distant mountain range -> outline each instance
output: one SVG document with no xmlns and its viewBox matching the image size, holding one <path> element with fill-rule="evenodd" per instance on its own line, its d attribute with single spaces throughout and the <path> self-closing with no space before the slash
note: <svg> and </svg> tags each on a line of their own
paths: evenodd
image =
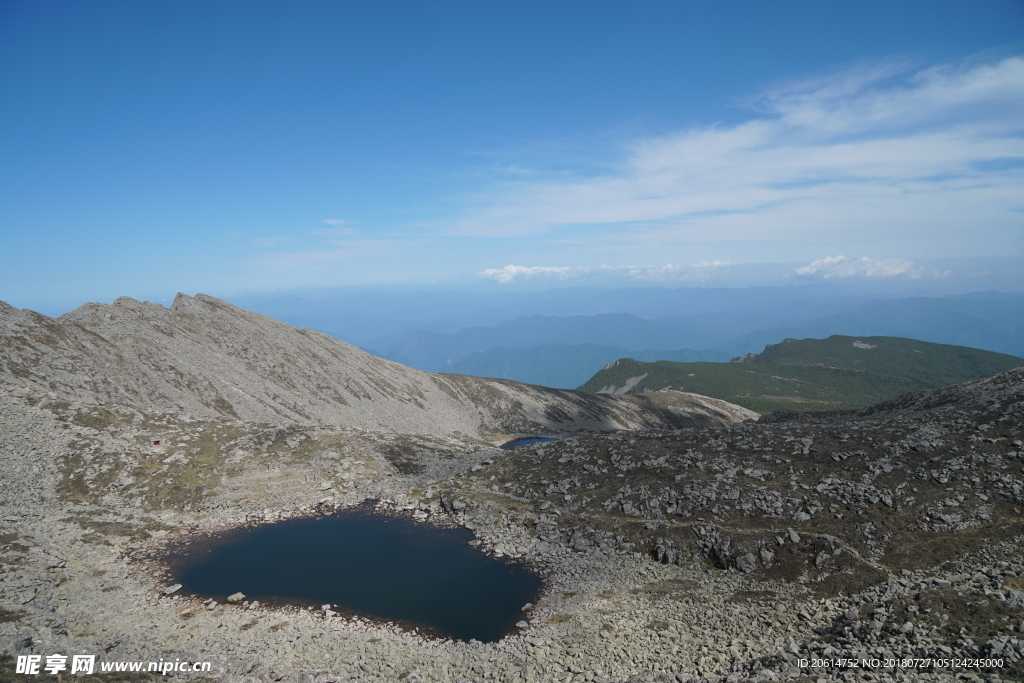
<svg viewBox="0 0 1024 683">
<path fill-rule="evenodd" d="M 469 327 L 452 334 L 421 331 L 377 339 L 362 348 L 375 355 L 430 371 L 456 371 L 452 366 L 471 355 L 497 348 L 525 349 L 553 344 L 571 346 L 596 344 L 632 350 L 659 349 L 705 348 L 711 345 L 713 337 L 698 331 L 689 331 L 667 322 L 642 319 L 632 313 L 564 317 L 536 315 L 516 318 L 491 327 Z"/>
<path fill-rule="evenodd" d="M 308 292 L 309 297 L 245 295 L 230 300 L 236 306 L 268 315 L 298 327 L 313 328 L 359 346 L 387 352 L 393 342 L 421 330 L 451 336 L 466 328 L 492 327 L 518 319 L 534 316 L 569 318 L 628 313 L 648 321 L 660 318 L 690 318 L 683 327 L 701 331 L 709 321 L 720 321 L 727 327 L 719 334 L 723 340 L 755 329 L 766 329 L 783 321 L 798 322 L 838 313 L 883 297 L 879 294 L 842 289 L 829 284 L 735 288 L 715 287 L 633 287 L 613 289 L 597 287 L 565 287 L 540 291 L 443 289 L 358 291 L 330 290 Z M 541 341 L 533 340 L 527 346 L 558 341 L 548 338 Z M 584 342 L 614 345 L 611 341 L 588 340 Z"/>
<path fill-rule="evenodd" d="M 789 338 L 824 338 L 834 334 L 892 336 L 975 348 L 1024 357 L 1024 295 L 984 292 L 966 296 L 941 298 L 921 297 L 869 301 L 852 305 L 847 301 L 836 301 L 837 312 L 800 320 L 797 309 L 806 304 L 803 315 L 822 311 L 821 300 L 780 299 L 777 310 L 770 297 L 760 290 L 751 298 L 763 308 L 739 309 L 737 301 L 722 296 L 726 310 L 645 319 L 630 313 L 583 316 L 523 316 L 491 326 L 473 326 L 449 334 L 424 330 L 375 338 L 362 347 L 370 353 L 420 369 L 501 378 L 560 388 L 573 388 L 583 383 L 607 362 L 628 357 L 645 361 L 663 360 L 724 362 L 732 357 L 761 351 L 765 346 Z"/>
<path fill-rule="evenodd" d="M 452 373 L 508 379 L 515 377 L 516 381 L 553 387 L 570 388 L 584 383 L 594 374 L 594 370 L 620 358 L 629 357 L 644 361 L 670 360 L 684 362 L 704 361 L 713 362 L 726 362 L 731 357 L 723 351 L 682 349 L 669 351 L 651 350 L 633 351 L 619 347 L 584 344 L 573 345 L 548 344 L 524 349 L 495 347 L 483 352 L 475 353 L 452 364 L 448 371 Z"/>
<path fill-rule="evenodd" d="M 1024 357 L 1024 294 L 1009 295 L 993 292 L 984 292 L 961 297 L 936 298 L 918 297 L 870 302 L 847 311 L 797 325 L 782 325 L 741 335 L 718 347 L 736 354 L 760 351 L 766 344 L 774 344 L 784 338 L 825 337 L 836 334 L 899 336 L 939 343 L 966 346 Z"/>
<path fill-rule="evenodd" d="M 908 391 L 933 388 L 983 378 L 1024 365 L 1024 358 L 966 347 L 884 336 L 856 337 L 835 335 L 825 339 L 785 339 L 781 343 L 767 346 L 761 354 L 750 354 L 727 363 L 657 361 L 647 362 L 626 358 L 610 363 L 578 389 L 595 393 L 637 394 L 669 389 L 715 397 L 764 413 L 779 409 L 828 410 L 861 408 Z"/>
</svg>

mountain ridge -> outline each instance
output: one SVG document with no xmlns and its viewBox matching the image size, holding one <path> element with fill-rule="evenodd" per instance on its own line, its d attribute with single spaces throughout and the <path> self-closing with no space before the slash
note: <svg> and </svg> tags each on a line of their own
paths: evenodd
<svg viewBox="0 0 1024 683">
<path fill-rule="evenodd" d="M 6 305 L 0 309 L 0 338 L 6 351 L 0 362 L 0 381 L 17 382 L 74 402 L 131 404 L 162 412 L 177 412 L 274 424 L 343 424 L 360 429 L 492 439 L 505 434 L 539 431 L 602 431 L 748 419 L 746 410 L 702 397 L 673 397 L 669 401 L 595 398 L 579 393 L 493 379 L 428 373 L 375 357 L 321 332 L 297 328 L 200 293 L 193 298 L 181 293 L 168 308 L 122 296 L 111 305 L 88 303 L 55 319 Z"/>
</svg>

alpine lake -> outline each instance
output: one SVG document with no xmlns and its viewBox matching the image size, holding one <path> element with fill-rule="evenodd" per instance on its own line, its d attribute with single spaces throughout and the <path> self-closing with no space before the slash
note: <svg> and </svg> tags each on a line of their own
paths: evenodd
<svg viewBox="0 0 1024 683">
<path fill-rule="evenodd" d="M 258 601 L 266 607 L 328 608 L 343 616 L 357 616 L 396 625 L 429 636 L 467 641 L 493 642 L 517 631 L 516 623 L 525 618 L 523 607 L 537 600 L 544 585 L 541 577 L 520 563 L 491 557 L 468 543 L 475 537 L 464 527 L 445 528 L 373 511 L 371 506 L 365 505 L 328 516 L 289 520 L 180 542 L 165 559 L 171 578 L 182 585 L 183 593 L 202 600 L 226 601 L 226 597 L 241 591 L 247 601 Z"/>
</svg>

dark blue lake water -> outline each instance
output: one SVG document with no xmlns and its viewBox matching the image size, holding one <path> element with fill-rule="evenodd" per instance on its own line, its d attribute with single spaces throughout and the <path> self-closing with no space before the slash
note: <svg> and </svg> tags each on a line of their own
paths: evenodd
<svg viewBox="0 0 1024 683">
<path fill-rule="evenodd" d="M 444 529 L 358 509 L 323 518 L 294 520 L 238 531 L 230 535 L 183 547 L 171 571 L 187 592 L 224 601 L 227 596 L 240 590 L 249 599 L 273 605 L 336 605 L 334 611 L 360 615 L 444 637 L 491 642 L 516 631 L 515 623 L 526 617 L 521 609 L 527 602 L 536 602 L 543 586 L 541 578 L 520 564 L 493 559 L 466 543 L 474 538 L 465 528 Z"/>
<path fill-rule="evenodd" d="M 529 438 L 523 438 L 514 440 L 504 444 L 500 447 L 503 449 L 511 449 L 516 447 L 538 443 L 557 441 L 557 439 L 547 438 L 537 438 L 531 437 Z"/>
</svg>

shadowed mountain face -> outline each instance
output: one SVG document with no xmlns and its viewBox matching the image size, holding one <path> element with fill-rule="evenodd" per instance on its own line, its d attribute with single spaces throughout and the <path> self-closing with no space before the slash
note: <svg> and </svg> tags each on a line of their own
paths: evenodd
<svg viewBox="0 0 1024 683">
<path fill-rule="evenodd" d="M 727 424 L 752 417 L 750 412 L 719 400 L 680 394 L 656 398 L 595 396 L 499 380 L 422 372 L 372 356 L 344 342 L 312 330 L 300 329 L 201 294 L 193 298 L 179 294 L 170 308 L 120 297 L 113 305 L 88 304 L 55 319 L 0 303 L 0 342 L 5 350 L 0 362 L 0 381 L 48 392 L 58 398 L 89 403 L 129 405 L 143 409 L 204 417 L 227 417 L 272 424 L 330 424 L 367 430 L 494 439 L 506 434 L 535 431 L 566 432 Z"/>
</svg>

